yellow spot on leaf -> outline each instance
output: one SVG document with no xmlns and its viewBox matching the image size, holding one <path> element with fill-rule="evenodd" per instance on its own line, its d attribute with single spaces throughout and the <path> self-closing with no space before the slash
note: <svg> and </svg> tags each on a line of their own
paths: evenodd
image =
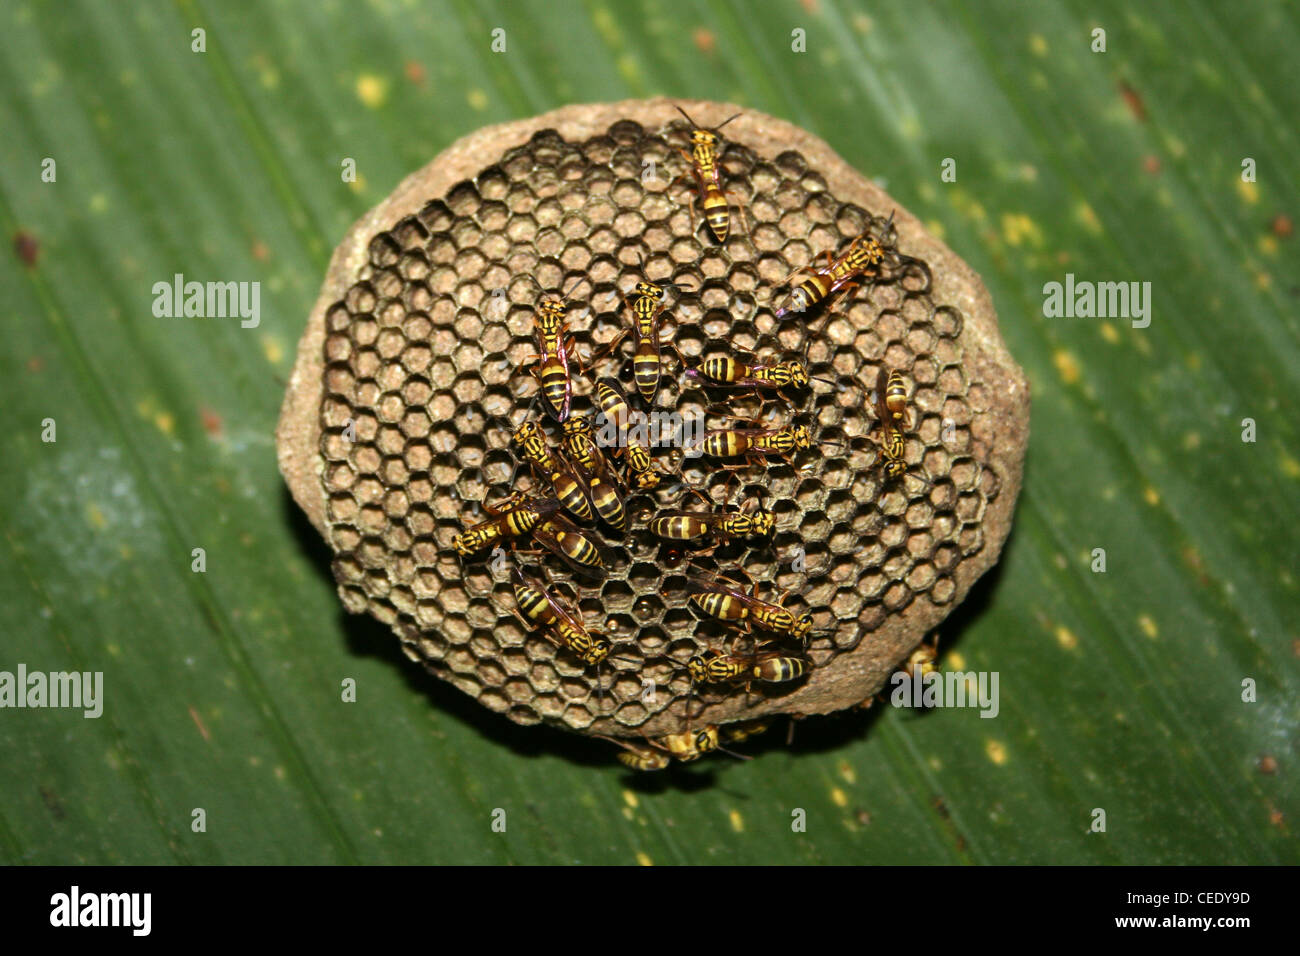
<svg viewBox="0 0 1300 956">
<path fill-rule="evenodd" d="M 643 852 L 639 851 L 636 854 L 636 859 L 639 866 L 653 866 L 653 862 L 649 856 Z"/>
<path fill-rule="evenodd" d="M 484 91 L 478 88 L 474 88 L 469 91 L 467 95 L 467 99 L 470 106 L 474 109 L 480 111 L 485 110 L 488 105 L 488 98 Z"/>
<path fill-rule="evenodd" d="M 1253 282 L 1256 288 L 1261 291 L 1266 291 L 1271 287 L 1272 281 L 1270 274 L 1261 270 L 1256 270 L 1253 275 Z"/>
<path fill-rule="evenodd" d="M 1068 350 L 1056 350 L 1053 359 L 1059 375 L 1068 386 L 1077 383 L 1080 378 L 1080 370 L 1077 360 Z"/>
<path fill-rule="evenodd" d="M 1151 506 L 1157 506 L 1160 502 L 1160 496 L 1157 490 L 1151 486 L 1147 486 L 1143 493 L 1144 500 Z"/>
<path fill-rule="evenodd" d="M 1158 629 L 1155 621 L 1148 614 L 1143 614 L 1138 617 L 1139 625 L 1146 636 L 1151 639 L 1155 639 L 1158 635 Z"/>
<path fill-rule="evenodd" d="M 622 791 L 622 796 L 625 803 L 631 808 L 636 808 L 639 804 L 638 798 L 634 792 L 626 789 Z"/>
<path fill-rule="evenodd" d="M 1293 479 L 1300 478 L 1300 463 L 1294 458 L 1284 453 L 1281 457 L 1280 461 L 1282 470 L 1285 475 Z"/>
<path fill-rule="evenodd" d="M 1195 432 L 1187 432 L 1183 439 L 1182 446 L 1185 451 L 1192 452 L 1199 448 L 1201 441 L 1199 434 Z"/>
<path fill-rule="evenodd" d="M 986 753 L 989 759 L 996 765 L 1000 766 L 1006 763 L 1007 757 L 1005 746 L 999 741 L 993 740 L 989 740 L 986 744 Z"/>
<path fill-rule="evenodd" d="M 856 774 L 854 768 L 846 761 L 841 760 L 838 765 L 838 770 L 841 776 L 848 784 L 852 785 L 856 783 Z"/>
<path fill-rule="evenodd" d="M 729 811 L 729 819 L 731 827 L 735 832 L 739 833 L 744 831 L 744 822 L 742 817 L 738 810 L 733 809 Z"/>
<path fill-rule="evenodd" d="M 108 525 L 104 515 L 97 505 L 92 502 L 86 505 L 86 513 L 87 519 L 90 525 L 97 530 L 102 530 Z"/>
<path fill-rule="evenodd" d="M 283 350 L 277 339 L 271 336 L 267 336 L 262 338 L 262 347 L 267 360 L 271 363 L 277 365 L 283 360 Z"/>
<path fill-rule="evenodd" d="M 1038 226 L 1027 214 L 1003 214 L 1002 221 L 1002 228 L 1004 237 L 1007 243 L 1012 246 L 1020 246 L 1026 239 L 1032 246 L 1042 246 L 1042 234 Z"/>
<path fill-rule="evenodd" d="M 369 108 L 376 109 L 382 106 L 386 101 L 388 90 L 388 83 L 386 79 L 374 74 L 364 73 L 357 77 L 356 86 L 356 94 L 363 104 Z"/>
<path fill-rule="evenodd" d="M 1072 650 L 1076 648 L 1078 643 L 1077 637 L 1073 634 L 1071 630 L 1064 626 L 1058 626 L 1055 631 L 1055 635 L 1059 645 L 1064 649 L 1068 650 Z"/>
<path fill-rule="evenodd" d="M 1263 235 L 1258 240 L 1257 244 L 1260 251 L 1264 254 L 1270 256 L 1276 256 L 1278 249 L 1278 243 L 1275 237 L 1270 235 Z"/>
<path fill-rule="evenodd" d="M 837 787 L 833 787 L 830 792 L 831 799 L 837 806 L 842 808 L 848 806 L 848 796 L 843 790 Z"/>
<path fill-rule="evenodd" d="M 960 652 L 954 651 L 950 651 L 945 656 L 945 664 L 950 668 L 954 670 L 963 670 L 965 667 L 965 661 L 963 656 Z"/>
<path fill-rule="evenodd" d="M 1109 322 L 1103 322 L 1100 327 L 1100 331 L 1103 338 L 1110 344 L 1117 344 L 1119 341 L 1119 335 L 1115 327 Z"/>
<path fill-rule="evenodd" d="M 1257 203 L 1259 198 L 1258 184 L 1254 182 L 1249 182 L 1242 180 L 1239 175 L 1235 181 L 1238 192 L 1243 201 L 1249 204 L 1253 205 Z"/>
<path fill-rule="evenodd" d="M 601 7 L 595 9 L 592 13 L 593 24 L 605 43 L 610 46 L 621 46 L 623 41 L 620 32 L 614 19 L 608 9 Z"/>
<path fill-rule="evenodd" d="M 1048 44 L 1045 38 L 1040 34 L 1034 33 L 1029 38 L 1029 49 L 1035 55 L 1041 57 L 1046 56 L 1048 49 Z"/>
<path fill-rule="evenodd" d="M 107 211 L 109 204 L 107 196 L 103 193 L 95 193 L 90 200 L 89 207 L 91 212 L 97 214 L 101 214 Z"/>
<path fill-rule="evenodd" d="M 354 179 L 348 181 L 348 186 L 354 193 L 362 193 L 366 187 L 366 179 L 363 173 L 357 172 Z"/>
<path fill-rule="evenodd" d="M 639 66 L 634 56 L 630 54 L 622 54 L 617 61 L 617 69 L 624 80 L 630 83 L 635 83 L 639 82 Z"/>
<path fill-rule="evenodd" d="M 165 434 L 171 436 L 174 432 L 174 418 L 170 413 L 161 411 L 154 415 L 153 421 L 157 428 Z"/>
<path fill-rule="evenodd" d="M 1088 232 L 1099 235 L 1102 231 L 1102 226 L 1093 208 L 1087 202 L 1081 202 L 1076 206 L 1075 213 L 1076 218 Z"/>
</svg>

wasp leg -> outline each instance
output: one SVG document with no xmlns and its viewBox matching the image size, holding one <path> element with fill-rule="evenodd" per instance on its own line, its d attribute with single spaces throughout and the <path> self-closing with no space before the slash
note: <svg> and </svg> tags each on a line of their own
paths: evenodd
<svg viewBox="0 0 1300 956">
<path fill-rule="evenodd" d="M 737 201 L 735 204 L 742 224 L 742 232 L 748 236 L 749 230 L 743 204 Z M 723 190 L 723 193 L 730 203 L 733 194 L 727 190 Z"/>
</svg>

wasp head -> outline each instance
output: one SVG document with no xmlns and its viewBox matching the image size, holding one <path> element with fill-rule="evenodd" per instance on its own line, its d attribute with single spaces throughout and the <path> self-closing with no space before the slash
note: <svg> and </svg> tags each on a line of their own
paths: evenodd
<svg viewBox="0 0 1300 956">
<path fill-rule="evenodd" d="M 636 294 L 645 297 L 658 301 L 664 297 L 664 290 L 661 286 L 645 281 L 637 282 L 636 289 Z"/>
<path fill-rule="evenodd" d="M 517 427 L 512 436 L 514 441 L 521 445 L 525 445 L 532 441 L 544 438 L 541 427 L 534 421 L 529 420 L 522 423 Z"/>
<path fill-rule="evenodd" d="M 700 655 L 696 655 L 691 657 L 687 664 L 687 670 L 691 679 L 696 682 L 703 683 L 707 681 L 708 673 L 708 666 L 704 657 Z"/>
<path fill-rule="evenodd" d="M 793 361 L 788 364 L 788 368 L 791 384 L 798 388 L 806 388 L 810 383 L 810 376 L 805 366 L 801 363 L 797 361 Z"/>
<path fill-rule="evenodd" d="M 598 665 L 607 658 L 613 648 L 610 641 L 602 636 L 593 635 L 589 648 L 583 656 L 584 663 L 591 665 Z"/>
<path fill-rule="evenodd" d="M 558 329 L 563 322 L 565 311 L 565 303 L 557 299 L 545 299 L 538 303 L 536 320 L 539 327 L 545 331 L 552 332 Z"/>
<path fill-rule="evenodd" d="M 761 511 L 752 516 L 754 535 L 761 537 L 765 537 L 771 534 L 774 528 L 775 521 L 775 517 L 771 512 L 765 511 Z"/>
<path fill-rule="evenodd" d="M 692 144 L 696 146 L 715 147 L 719 140 L 718 136 L 712 131 L 697 128 L 692 131 Z"/>
<path fill-rule="evenodd" d="M 592 427 L 590 423 L 585 416 L 572 416 L 562 424 L 562 430 L 566 436 L 577 436 L 590 434 Z"/>
<path fill-rule="evenodd" d="M 656 488 L 660 483 L 661 479 L 659 474 L 654 471 L 645 471 L 636 474 L 633 483 L 638 491 L 647 491 Z"/>
<path fill-rule="evenodd" d="M 471 545 L 471 539 L 469 533 L 462 533 L 457 535 L 453 541 L 454 550 L 462 557 L 470 557 L 473 553 L 473 549 Z"/>
</svg>

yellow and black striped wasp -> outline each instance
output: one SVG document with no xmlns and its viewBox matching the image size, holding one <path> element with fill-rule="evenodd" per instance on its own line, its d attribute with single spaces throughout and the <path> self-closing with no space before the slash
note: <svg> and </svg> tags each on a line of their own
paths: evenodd
<svg viewBox="0 0 1300 956">
<path fill-rule="evenodd" d="M 596 538 L 581 531 L 560 512 L 561 503 L 558 498 L 528 499 L 518 493 L 513 493 L 492 506 L 484 504 L 484 510 L 495 517 L 471 528 L 457 537 L 452 544 L 464 557 L 482 550 L 507 536 L 517 538 L 530 531 L 535 542 L 558 557 L 576 571 L 591 574 L 602 572 L 611 558 L 609 552 Z M 498 526 L 503 530 L 492 532 L 492 526 Z M 514 528 L 523 528 L 519 533 Z"/>
<path fill-rule="evenodd" d="M 724 741 L 729 744 L 739 744 L 752 737 L 766 732 L 771 726 L 771 722 L 763 717 L 745 721 L 740 721 L 725 725 L 720 728 L 720 733 Z"/>
<path fill-rule="evenodd" d="M 737 582 L 709 574 L 692 576 L 687 579 L 688 601 L 704 614 L 718 620 L 738 624 L 749 632 L 756 626 L 772 633 L 801 641 L 806 646 L 813 630 L 812 614 L 797 615 L 784 606 L 785 593 L 780 594 L 775 602 L 763 600 L 758 597 L 758 585 L 752 583 L 748 592 Z"/>
<path fill-rule="evenodd" d="M 791 312 L 805 313 L 843 291 L 845 299 L 858 289 L 863 280 L 875 281 L 881 274 L 880 268 L 886 257 L 888 251 L 883 243 L 869 232 L 865 232 L 854 239 L 844 253 L 835 258 L 829 250 L 823 252 L 827 263 L 820 268 L 806 267 L 793 271 L 777 288 L 787 285 L 792 277 L 806 271 L 807 277 L 792 289 L 775 311 L 778 320 Z M 887 225 L 886 234 L 891 230 Z"/>
<path fill-rule="evenodd" d="M 703 455 L 724 459 L 745 458 L 743 463 L 722 465 L 726 469 L 746 468 L 754 464 L 762 464 L 767 457 L 779 457 L 791 465 L 797 452 L 812 448 L 816 442 L 807 426 L 800 424 L 789 424 L 779 428 L 765 428 L 761 427 L 712 429 L 699 441 L 690 446 L 678 466 L 679 470 L 687 458 Z M 819 442 L 843 448 L 842 442 Z M 757 425 L 751 419 L 747 424 Z"/>
<path fill-rule="evenodd" d="M 645 739 L 647 746 L 643 747 L 607 736 L 603 737 L 627 751 L 618 755 L 619 762 L 635 770 L 651 771 L 665 769 L 673 758 L 681 762 L 693 762 L 710 753 L 718 751 L 743 760 L 753 759 L 745 755 L 733 752 L 722 745 L 718 725 L 708 724 L 702 728 Z"/>
<path fill-rule="evenodd" d="M 905 458 L 906 442 L 904 432 L 910 419 L 906 383 L 899 371 L 882 368 L 877 377 L 876 402 L 877 425 L 880 435 L 880 452 L 883 473 L 889 481 L 903 476 L 908 468 Z M 928 486 L 928 480 L 914 475 L 917 480 Z"/>
<path fill-rule="evenodd" d="M 923 677 L 927 675 L 938 671 L 937 659 L 938 655 L 938 635 L 936 634 L 931 640 L 922 642 L 911 653 L 901 667 L 911 678 Z"/>
<path fill-rule="evenodd" d="M 682 545 L 709 546 L 697 553 L 702 556 L 735 539 L 760 539 L 770 537 L 775 525 L 775 516 L 760 504 L 752 514 L 743 509 L 733 513 L 708 511 L 670 510 L 658 513 L 648 523 L 649 530 L 659 538 Z M 711 501 L 696 489 L 687 489 L 687 493 L 697 496 L 707 504 Z"/>
<path fill-rule="evenodd" d="M 627 512 L 618 484 L 618 480 L 603 453 L 596 443 L 591 422 L 584 416 L 573 416 L 563 424 L 564 446 L 568 457 L 581 471 L 586 481 L 592 503 L 597 513 L 610 525 L 621 532 L 627 530 Z"/>
<path fill-rule="evenodd" d="M 811 662 L 807 659 L 777 652 L 757 652 L 750 654 L 724 653 L 713 648 L 691 657 L 685 666 L 691 681 L 686 703 L 688 729 L 692 718 L 692 703 L 697 685 L 723 684 L 730 683 L 743 685 L 746 694 L 751 693 L 751 685 L 755 682 L 775 684 L 792 682 L 805 676 L 811 670 Z"/>
<path fill-rule="evenodd" d="M 549 480 L 556 496 L 567 511 L 581 521 L 591 521 L 593 516 L 592 507 L 587 487 L 571 464 L 548 446 L 544 431 L 537 422 L 529 420 L 520 424 L 512 436 L 522 458 Z"/>
<path fill-rule="evenodd" d="M 747 693 L 752 682 L 785 683 L 799 679 L 809 672 L 811 664 L 807 659 L 774 652 L 746 654 L 728 654 L 712 649 L 691 658 L 687 665 L 693 681 L 704 684 L 732 682 L 744 684 Z"/>
<path fill-rule="evenodd" d="M 710 357 L 695 368 L 687 369 L 685 374 L 692 379 L 714 386 L 739 387 L 751 387 L 756 390 L 765 389 L 775 390 L 786 388 L 802 389 L 808 387 L 813 378 L 801 360 L 791 360 L 767 364 L 746 362 L 728 355 Z"/>
<path fill-rule="evenodd" d="M 609 655 L 613 645 L 603 634 L 589 630 L 572 611 L 562 605 L 556 596 L 537 583 L 527 579 L 517 567 L 512 573 L 514 580 L 513 587 L 520 619 L 527 625 L 538 626 L 546 630 L 555 644 L 571 652 L 587 665 L 600 665 Z"/>
<path fill-rule="evenodd" d="M 728 238 L 730 226 L 729 193 L 721 187 L 718 157 L 719 130 L 742 114 L 737 113 L 712 129 L 703 128 L 679 107 L 675 107 L 692 127 L 691 152 L 675 147 L 691 166 L 701 212 L 717 242 L 724 243 Z M 741 216 L 743 229 L 748 232 L 742 204 L 736 203 Z M 697 230 L 692 206 L 692 237 Z M 673 181 L 686 180 L 682 175 Z"/>
<path fill-rule="evenodd" d="M 653 283 L 643 278 L 636 286 L 632 299 L 619 295 L 621 303 L 630 310 L 631 326 L 624 327 L 600 350 L 600 354 L 614 351 L 627 335 L 632 334 L 635 340 L 633 356 L 633 378 L 638 392 L 647 404 L 653 405 L 663 371 L 663 363 L 659 333 L 660 316 L 666 307 L 663 301 L 665 288 L 677 288 L 676 284 L 665 282 Z M 662 345 L 673 350 L 681 363 L 681 356 L 675 345 L 669 342 Z"/>
<path fill-rule="evenodd" d="M 600 667 L 610 657 L 615 645 L 602 633 L 588 628 L 581 620 L 577 611 L 565 606 L 555 593 L 536 581 L 528 578 L 516 567 L 512 572 L 514 593 L 516 602 L 515 615 L 527 627 L 540 627 L 544 635 L 556 646 L 571 653 L 588 666 Z M 597 685 L 603 703 L 603 689 L 598 670 Z"/>
<path fill-rule="evenodd" d="M 661 475 L 654 467 L 649 445 L 636 440 L 637 429 L 628 429 L 632 413 L 626 397 L 614 379 L 602 378 L 595 383 L 597 400 L 606 421 L 613 423 L 618 439 L 615 454 L 621 454 L 627 465 L 627 483 L 629 487 L 642 492 L 651 490 L 661 483 Z"/>
<path fill-rule="evenodd" d="M 460 556 L 468 557 L 509 539 L 516 539 L 537 531 L 542 524 L 555 518 L 561 503 L 556 498 L 528 499 L 516 492 L 493 505 L 483 504 L 483 508 L 491 517 L 487 520 L 467 528 L 453 539 L 453 547 Z"/>
<path fill-rule="evenodd" d="M 629 743 L 619 739 L 603 735 L 596 735 L 615 744 L 624 750 L 615 756 L 619 762 L 630 769 L 642 772 L 648 772 L 662 770 L 668 767 L 671 762 L 671 758 L 667 752 Z"/>
<path fill-rule="evenodd" d="M 542 396 L 548 409 L 558 422 L 564 422 L 569 415 L 572 391 L 569 363 L 570 357 L 581 368 L 581 362 L 566 328 L 566 316 L 569 296 L 577 286 L 587 278 L 580 275 L 559 298 L 549 296 L 539 301 L 536 310 L 536 334 L 539 356 L 526 366 L 536 364 L 533 373 L 539 382 Z M 540 290 L 545 291 L 533 276 L 526 275 Z"/>
<path fill-rule="evenodd" d="M 896 369 L 892 370 L 882 367 L 878 375 L 877 384 L 877 394 L 878 398 L 877 411 L 883 421 L 887 421 L 896 428 L 910 428 L 910 419 L 908 401 L 908 388 L 901 372 Z"/>
</svg>

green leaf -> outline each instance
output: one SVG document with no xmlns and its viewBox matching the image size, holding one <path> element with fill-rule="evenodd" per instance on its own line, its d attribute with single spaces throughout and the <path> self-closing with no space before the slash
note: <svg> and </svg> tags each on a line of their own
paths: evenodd
<svg viewBox="0 0 1300 956">
<path fill-rule="evenodd" d="M 1291 398 L 1299 394 L 1298 215 L 1294 5 L 968 4 L 521 3 L 116 3 L 10 4 L 0 16 L 0 218 L 10 253 L 0 257 L 7 335 L 0 376 L 5 422 L 0 490 L 0 669 L 103 671 L 105 708 L 97 720 L 73 710 L 0 710 L 0 857 L 9 863 L 460 862 L 891 862 L 1297 863 L 1296 823 L 1298 443 Z M 893 710 L 802 723 L 789 751 L 779 727 L 747 763 L 719 760 L 632 781 L 599 742 L 508 724 L 408 663 L 385 628 L 340 610 L 323 545 L 286 497 L 271 437 L 292 356 L 332 248 L 353 220 L 459 135 L 571 102 L 657 94 L 731 100 L 805 125 L 920 216 L 986 279 L 1009 346 L 1033 383 L 1033 434 L 1016 527 L 1003 559 L 943 629 L 944 668 L 999 672 L 1001 712 Z M 151 286 L 174 276 L 262 282 L 261 322 L 154 317 Z M 1043 286 L 1069 273 L 1081 280 L 1151 282 L 1152 323 L 1044 317 Z M 360 183 L 341 183 L 343 159 L 356 160 Z M 1107 833 L 1089 833 L 1095 807 L 1106 811 Z M 943 158 L 956 159 L 957 182 L 940 181 Z M 343 679 L 357 680 L 357 703 L 341 702 Z M 491 832 L 493 808 L 507 810 L 507 832 Z M 41 181 L 42 158 L 57 161 L 57 182 Z M 489 51 L 495 27 L 506 30 L 507 52 Z M 206 29 L 206 53 L 191 52 L 193 28 Z M 791 52 L 793 29 L 806 30 L 807 53 Z M 1106 29 L 1107 52 L 1091 52 L 1093 29 Z M 1106 549 L 1106 573 L 1091 571 L 1093 548 Z M 807 832 L 791 832 L 794 809 L 807 811 Z M 1259 182 L 1242 182 L 1244 158 L 1254 159 Z M 206 572 L 191 571 L 192 549 L 204 548 Z M 45 418 L 56 420 L 57 442 L 40 439 Z M 206 811 L 206 833 L 191 830 L 194 808 Z"/>
</svg>

